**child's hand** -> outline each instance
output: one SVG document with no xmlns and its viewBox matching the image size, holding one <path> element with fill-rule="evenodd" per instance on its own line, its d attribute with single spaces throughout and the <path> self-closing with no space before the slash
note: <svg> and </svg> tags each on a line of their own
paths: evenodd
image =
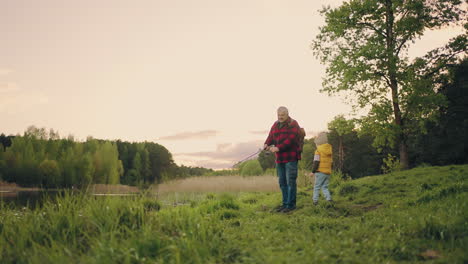
<svg viewBox="0 0 468 264">
<path fill-rule="evenodd" d="M 314 177 L 314 173 L 312 172 L 311 171 L 308 175 L 311 177 Z"/>
</svg>

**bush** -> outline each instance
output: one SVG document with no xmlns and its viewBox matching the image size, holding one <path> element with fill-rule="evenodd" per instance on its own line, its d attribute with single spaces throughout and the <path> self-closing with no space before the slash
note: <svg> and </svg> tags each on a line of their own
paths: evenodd
<svg viewBox="0 0 468 264">
<path fill-rule="evenodd" d="M 381 168 L 383 173 L 386 174 L 387 174 L 394 172 L 401 171 L 400 160 L 396 158 L 397 157 L 390 154 L 389 153 L 387 157 L 383 159 L 383 163 L 384 163 Z"/>
<path fill-rule="evenodd" d="M 261 175 L 263 174 L 263 170 L 258 160 L 254 159 L 256 160 L 252 160 L 246 161 L 244 165 L 242 166 L 241 167 L 240 172 L 241 176 L 256 176 Z"/>
</svg>

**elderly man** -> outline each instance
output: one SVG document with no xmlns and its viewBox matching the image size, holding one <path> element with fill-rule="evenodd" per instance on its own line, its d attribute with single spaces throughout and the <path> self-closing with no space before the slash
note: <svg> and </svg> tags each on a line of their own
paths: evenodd
<svg viewBox="0 0 468 264">
<path fill-rule="evenodd" d="M 277 111 L 278 120 L 273 125 L 265 142 L 264 147 L 265 149 L 275 153 L 277 174 L 279 179 L 279 184 L 282 194 L 282 203 L 283 204 L 274 209 L 278 212 L 288 213 L 296 208 L 296 194 L 297 190 L 296 181 L 298 173 L 298 160 L 301 160 L 299 141 L 299 135 L 300 127 L 296 120 L 289 117 L 288 109 L 282 105 Z"/>
</svg>

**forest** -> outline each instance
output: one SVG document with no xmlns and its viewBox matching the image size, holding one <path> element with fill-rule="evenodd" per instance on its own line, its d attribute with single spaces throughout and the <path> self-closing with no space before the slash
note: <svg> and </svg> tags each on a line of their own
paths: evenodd
<svg viewBox="0 0 468 264">
<path fill-rule="evenodd" d="M 13 182 L 23 186 L 42 186 L 47 188 L 68 187 L 82 187 L 93 183 L 112 184 L 122 184 L 140 186 L 161 182 L 165 180 L 200 175 L 213 170 L 197 167 L 178 166 L 174 163 L 171 153 L 160 144 L 149 142 L 134 143 L 119 141 L 98 140 L 90 137 L 84 142 L 76 141 L 71 135 L 67 138 L 60 138 L 59 134 L 51 128 L 49 132 L 44 128 L 37 128 L 31 125 L 22 136 L 10 136 L 0 135 L 0 179 L 7 182 Z"/>
</svg>

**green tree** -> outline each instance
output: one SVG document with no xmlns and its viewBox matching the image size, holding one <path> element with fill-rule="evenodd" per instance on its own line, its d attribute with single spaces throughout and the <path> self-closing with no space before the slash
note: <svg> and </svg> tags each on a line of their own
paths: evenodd
<svg viewBox="0 0 468 264">
<path fill-rule="evenodd" d="M 141 157 L 139 152 L 137 152 L 135 156 L 134 156 L 132 168 L 134 169 L 134 172 L 132 172 L 132 176 L 133 180 L 132 184 L 137 184 L 141 182 L 142 178 L 141 174 L 142 170 L 142 164 Z"/>
<path fill-rule="evenodd" d="M 420 164 L 424 163 L 429 164 L 436 165 L 459 164 L 468 163 L 468 57 L 459 64 L 453 65 L 449 70 L 445 76 L 441 76 L 444 80 L 445 84 L 437 91 L 447 97 L 448 104 L 440 109 L 440 119 L 436 121 L 430 121 L 426 122 L 426 130 L 429 132 L 425 135 L 413 134 L 410 141 L 413 150 L 410 154 L 410 159 L 416 164 Z"/>
<path fill-rule="evenodd" d="M 314 139 L 308 139 L 304 141 L 304 145 L 301 160 L 298 166 L 302 169 L 308 170 L 312 170 L 312 168 L 314 156 L 316 149 L 316 144 L 314 143 Z"/>
<path fill-rule="evenodd" d="M 149 154 L 151 172 L 151 176 L 148 180 L 149 183 L 162 182 L 162 175 L 172 168 L 174 164 L 172 157 L 172 155 L 166 148 L 161 145 L 154 143 L 146 143 L 146 149 L 148 150 Z"/>
<path fill-rule="evenodd" d="M 379 153 L 372 144 L 374 139 L 372 135 L 362 132 L 356 129 L 339 136 L 335 130 L 329 132 L 329 144 L 331 144 L 333 149 L 333 165 L 334 169 L 336 166 L 335 162 L 339 160 L 339 151 L 335 151 L 339 148 L 340 141 L 343 146 L 346 154 L 343 159 L 341 171 L 344 175 L 349 175 L 353 178 L 357 178 L 365 176 L 380 174 L 383 160 L 389 153 L 393 155 L 397 154 L 393 152 L 388 148 L 383 148 Z"/>
<path fill-rule="evenodd" d="M 90 153 L 84 153 L 80 159 L 79 164 L 78 162 L 79 174 L 79 179 L 77 183 L 80 186 L 86 186 L 92 183 L 94 171 L 94 169 L 92 157 Z"/>
<path fill-rule="evenodd" d="M 22 164 L 18 168 L 20 172 L 18 179 L 18 183 L 22 185 L 29 185 L 29 186 L 33 185 L 40 184 L 39 174 L 38 176 L 37 169 L 38 163 L 35 157 L 35 152 L 31 137 L 25 138 L 26 143 L 23 150 L 19 150 L 22 155 Z"/>
<path fill-rule="evenodd" d="M 151 175 L 151 167 L 149 153 L 146 149 L 143 149 L 141 152 L 141 167 L 140 174 L 142 178 L 142 180 L 146 182 L 150 177 Z"/>
<path fill-rule="evenodd" d="M 59 161 L 62 171 L 62 176 L 60 180 L 57 184 L 60 186 L 70 187 L 75 184 L 77 183 L 77 176 L 78 178 L 76 167 L 76 157 L 73 145 L 70 145 L 65 148 L 60 160 Z"/>
<path fill-rule="evenodd" d="M 6 135 L 2 133 L 1 135 L 0 133 L 0 143 L 3 147 L 5 150 L 6 148 L 11 146 L 11 142 L 14 137 L 15 136 L 6 136 Z"/>
<path fill-rule="evenodd" d="M 342 171 L 345 157 L 345 148 L 343 143 L 343 139 L 344 135 L 351 133 L 354 129 L 355 127 L 354 120 L 346 120 L 343 115 L 337 115 L 332 121 L 328 123 L 328 129 L 329 129 L 331 133 L 336 133 L 338 136 L 338 158 L 335 164 L 335 161 L 334 163 L 334 167 L 339 170 Z"/>
<path fill-rule="evenodd" d="M 40 163 L 40 164 L 38 168 L 39 174 L 45 187 L 59 187 L 60 179 L 61 175 L 58 163 L 54 160 L 45 160 Z"/>
<path fill-rule="evenodd" d="M 102 173 L 101 177 L 102 183 L 111 184 L 118 184 L 120 177 L 119 173 L 121 164 L 118 159 L 118 151 L 116 145 L 111 143 L 110 141 L 106 141 L 101 144 L 101 148 L 98 152 L 100 156 L 101 165 L 101 169 L 100 173 Z"/>
<path fill-rule="evenodd" d="M 6 171 L 6 164 L 4 150 L 4 146 L 0 144 L 0 181 L 3 181 L 4 179 L 4 175 Z"/>
<path fill-rule="evenodd" d="M 373 130 L 376 144 L 380 145 L 387 144 L 398 146 L 402 168 L 408 168 L 408 148 L 407 141 L 408 135 L 422 127 L 422 122 L 414 122 L 420 127 L 411 127 L 409 120 L 433 119 L 437 117 L 437 107 L 444 104 L 444 98 L 436 93 L 434 88 L 436 77 L 451 63 L 457 59 L 456 55 L 467 51 L 467 33 L 454 38 L 445 46 L 429 52 L 424 56 L 411 61 L 408 56 L 408 49 L 415 40 L 424 34 L 425 30 L 451 26 L 466 20 L 466 11 L 461 8 L 462 2 L 458 0 L 444 0 L 434 1 L 414 0 L 410 1 L 398 0 L 351 0 L 334 9 L 325 8 L 321 11 L 326 20 L 326 25 L 320 28 L 320 31 L 312 45 L 316 55 L 327 65 L 326 76 L 323 83 L 323 91 L 333 94 L 343 91 L 353 94 L 356 101 L 354 105 L 358 108 L 370 107 L 370 113 L 366 127 Z"/>
</svg>

